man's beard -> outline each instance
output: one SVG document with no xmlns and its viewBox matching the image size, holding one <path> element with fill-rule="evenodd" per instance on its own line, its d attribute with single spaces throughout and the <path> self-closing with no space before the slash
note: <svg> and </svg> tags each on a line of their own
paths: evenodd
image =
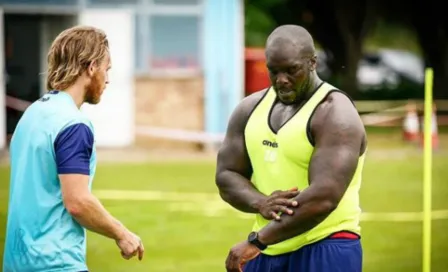
<svg viewBox="0 0 448 272">
<path fill-rule="evenodd" d="M 89 104 L 98 104 L 100 101 L 103 88 L 103 84 L 101 79 L 99 73 L 95 73 L 92 78 L 91 83 L 87 86 L 84 101 Z"/>
</svg>

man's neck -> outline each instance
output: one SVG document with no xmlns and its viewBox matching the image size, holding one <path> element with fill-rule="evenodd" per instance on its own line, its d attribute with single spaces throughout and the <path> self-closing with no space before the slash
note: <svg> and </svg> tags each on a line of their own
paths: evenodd
<svg viewBox="0 0 448 272">
<path fill-rule="evenodd" d="M 79 87 L 79 86 L 74 85 L 64 90 L 64 91 L 71 96 L 79 110 L 84 102 L 85 93 L 84 88 Z"/>
<path fill-rule="evenodd" d="M 310 78 L 306 86 L 304 86 L 302 94 L 299 96 L 297 100 L 298 104 L 300 104 L 304 101 L 308 100 L 315 92 L 319 86 L 322 82 L 322 81 L 315 72 L 310 75 Z"/>
</svg>

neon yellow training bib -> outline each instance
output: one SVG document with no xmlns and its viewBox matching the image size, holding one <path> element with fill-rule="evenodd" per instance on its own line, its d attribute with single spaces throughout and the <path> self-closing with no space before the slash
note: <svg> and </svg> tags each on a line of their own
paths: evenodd
<svg viewBox="0 0 448 272">
<path fill-rule="evenodd" d="M 324 82 L 300 110 L 274 134 L 269 125 L 269 115 L 276 98 L 275 90 L 270 88 L 252 113 L 245 128 L 245 137 L 246 145 L 253 169 L 252 181 L 256 188 L 265 195 L 269 195 L 276 190 L 288 190 L 297 186 L 301 191 L 309 186 L 308 171 L 310 161 L 314 147 L 309 141 L 307 134 L 307 124 L 315 109 L 330 91 L 338 89 Z M 349 231 L 360 234 L 360 228 L 359 223 L 361 211 L 359 204 L 359 193 L 365 156 L 365 152 L 359 159 L 356 172 L 345 194 L 336 209 L 321 223 L 309 231 L 300 235 L 268 247 L 263 253 L 269 255 L 278 255 L 294 251 L 304 246 L 318 241 L 325 238 L 335 232 L 342 231 Z M 270 222 L 257 213 L 252 231 L 258 231 Z"/>
</svg>

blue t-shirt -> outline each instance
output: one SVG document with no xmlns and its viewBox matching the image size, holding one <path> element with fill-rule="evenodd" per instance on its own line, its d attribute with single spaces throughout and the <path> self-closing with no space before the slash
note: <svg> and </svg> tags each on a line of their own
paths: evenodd
<svg viewBox="0 0 448 272">
<path fill-rule="evenodd" d="M 94 140 L 93 126 L 76 106 L 71 96 L 63 92 L 51 91 L 35 102 L 27 109 L 18 123 L 10 144 L 10 159 L 11 169 L 9 203 L 3 266 L 3 272 L 46 272 L 63 271 L 71 272 L 87 270 L 86 261 L 86 231 L 80 224 L 73 219 L 64 206 L 58 174 L 81 174 L 90 176 L 89 188 L 90 190 L 96 167 L 96 156 Z"/>
</svg>

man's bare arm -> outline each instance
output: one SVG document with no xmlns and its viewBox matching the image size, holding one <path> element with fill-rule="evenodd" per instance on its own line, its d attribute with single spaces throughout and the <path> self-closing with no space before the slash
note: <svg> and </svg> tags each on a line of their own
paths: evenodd
<svg viewBox="0 0 448 272">
<path fill-rule="evenodd" d="M 107 211 L 96 197 L 90 193 L 88 189 L 89 175 L 73 174 L 64 174 L 59 176 L 64 204 L 68 211 L 77 222 L 89 230 L 115 240 L 120 240 L 127 230 L 125 228 L 120 222 L 107 212 Z"/>
<path fill-rule="evenodd" d="M 320 223 L 337 207 L 347 188 L 356 170 L 358 161 L 365 137 L 364 127 L 358 114 L 348 98 L 339 93 L 332 93 L 319 108 L 312 120 L 312 130 L 315 142 L 315 149 L 310 162 L 309 175 L 310 186 L 301 192 L 296 198 L 298 205 L 293 215 L 282 215 L 280 221 L 272 221 L 259 232 L 259 241 L 267 245 L 275 244 L 301 234 L 313 228 Z"/>
<path fill-rule="evenodd" d="M 62 199 L 66 209 L 73 219 L 85 228 L 97 233 L 115 240 L 121 251 L 122 256 L 126 259 L 132 258 L 137 253 L 140 260 L 142 259 L 144 251 L 143 245 L 139 237 L 128 230 L 117 220 L 109 214 L 97 198 L 91 194 L 89 188 L 91 161 L 92 152 L 94 152 L 94 136 L 92 130 L 84 123 L 76 123 L 67 127 L 60 131 L 54 142 L 55 158 L 61 189 Z"/>
<path fill-rule="evenodd" d="M 222 199 L 238 210 L 250 213 L 258 213 L 259 209 L 259 205 L 266 197 L 255 188 L 250 180 L 252 173 L 252 169 L 249 157 L 246 149 L 244 135 L 244 130 L 250 114 L 252 110 L 261 96 L 258 93 L 250 97 L 245 98 L 237 107 L 231 115 L 224 141 L 218 153 L 217 160 L 217 166 L 215 180 Z"/>
</svg>

